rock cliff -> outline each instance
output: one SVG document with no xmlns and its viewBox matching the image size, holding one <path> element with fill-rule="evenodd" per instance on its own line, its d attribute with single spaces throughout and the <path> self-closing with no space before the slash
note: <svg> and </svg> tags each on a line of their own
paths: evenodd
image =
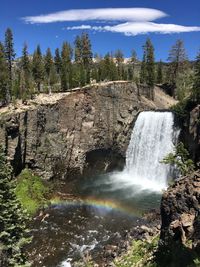
<svg viewBox="0 0 200 267">
<path fill-rule="evenodd" d="M 169 187 L 167 191 L 163 195 L 161 205 L 161 215 L 162 219 L 161 236 L 161 240 L 169 240 L 178 241 L 185 245 L 187 240 L 197 237 L 194 233 L 195 233 L 195 224 L 196 220 L 200 215 L 200 172 L 195 172 L 192 174 L 177 180 L 173 186 Z"/>
<path fill-rule="evenodd" d="M 163 195 L 161 203 L 161 216 L 162 220 L 160 242 L 158 254 L 158 258 L 161 266 L 165 267 L 172 266 L 172 267 L 179 266 L 181 267 L 196 266 L 195 263 L 199 262 L 200 244 L 200 171 L 196 171 L 176 181 L 174 185 L 168 188 L 168 189 Z"/>
<path fill-rule="evenodd" d="M 196 163 L 200 162 L 200 105 L 195 105 L 193 108 L 193 106 L 189 108 L 189 111 L 187 112 L 187 116 L 184 121 L 182 127 L 181 138 L 184 143 L 187 146 L 191 156 L 195 162 Z"/>
<path fill-rule="evenodd" d="M 14 110 L 2 110 L 0 118 L 0 141 L 5 147 L 6 153 L 12 164 L 16 174 L 20 172 L 23 167 L 27 166 L 33 169 L 45 178 L 49 178 L 57 176 L 61 178 L 82 173 L 88 162 L 86 161 L 95 155 L 95 151 L 101 151 L 115 154 L 124 157 L 134 122 L 138 113 L 143 110 L 155 109 L 156 105 L 142 96 L 138 96 L 138 89 L 135 84 L 127 82 L 111 82 L 105 84 L 89 86 L 69 93 L 48 96 L 46 101 L 37 101 L 37 99 L 30 101 L 26 106 L 21 106 Z"/>
</svg>

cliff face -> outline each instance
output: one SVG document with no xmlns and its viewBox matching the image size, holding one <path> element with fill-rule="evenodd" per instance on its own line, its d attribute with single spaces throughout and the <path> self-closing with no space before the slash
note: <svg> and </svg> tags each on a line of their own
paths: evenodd
<svg viewBox="0 0 200 267">
<path fill-rule="evenodd" d="M 177 181 L 176 181 L 174 185 L 168 188 L 168 190 L 164 193 L 161 204 L 161 216 L 162 220 L 161 233 L 161 239 L 158 256 L 162 266 L 200 266 L 194 264 L 194 261 L 198 259 L 200 254 L 200 171 L 195 172 L 195 173 L 188 175 Z"/>
<path fill-rule="evenodd" d="M 96 150 L 101 151 L 110 151 L 124 156 L 126 151 L 133 125 L 137 115 L 141 111 L 147 109 L 155 109 L 155 105 L 143 97 L 139 97 L 137 88 L 133 83 L 118 82 L 88 87 L 69 93 L 64 94 L 55 101 L 48 101 L 42 104 L 33 103 L 19 110 L 1 113 L 0 122 L 0 142 L 5 146 L 7 155 L 13 165 L 15 172 L 18 173 L 23 167 L 27 166 L 33 169 L 45 178 L 50 178 L 56 176 L 60 178 L 64 178 L 73 174 L 81 174 L 86 164 L 86 158 L 90 158 L 88 155 Z"/>
<path fill-rule="evenodd" d="M 182 128 L 181 138 L 183 141 L 187 146 L 193 159 L 196 163 L 200 162 L 200 105 L 195 106 L 197 107 L 192 108 L 190 112 L 189 111 L 188 116 Z"/>
<path fill-rule="evenodd" d="M 200 213 L 200 172 L 194 172 L 193 174 L 186 176 L 175 182 L 173 186 L 169 187 L 167 191 L 163 195 L 161 205 L 162 228 L 161 231 L 161 239 L 168 240 L 179 241 L 184 244 L 188 239 L 192 239 L 196 235 L 194 234 L 195 228 L 195 220 L 200 216 L 199 211 Z"/>
</svg>

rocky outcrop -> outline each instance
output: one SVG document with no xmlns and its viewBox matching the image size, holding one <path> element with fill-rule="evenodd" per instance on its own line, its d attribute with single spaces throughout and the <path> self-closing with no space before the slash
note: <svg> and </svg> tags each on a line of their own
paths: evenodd
<svg viewBox="0 0 200 267">
<path fill-rule="evenodd" d="M 34 102 L 29 106 L 12 111 L 1 113 L 0 122 L 0 141 L 5 147 L 6 153 L 12 164 L 16 174 L 20 172 L 23 167 L 27 166 L 33 169 L 45 178 L 57 177 L 61 178 L 82 173 L 87 163 L 87 159 L 90 158 L 90 154 L 97 150 L 124 156 L 129 140 L 133 124 L 139 112 L 143 110 L 155 109 L 156 107 L 152 102 L 138 95 L 138 89 L 133 83 L 123 82 L 114 82 L 101 85 L 96 85 L 77 90 L 63 95 L 55 101 L 49 101 L 54 96 L 49 96 L 49 100 L 41 104 Z"/>
<path fill-rule="evenodd" d="M 161 214 L 162 220 L 161 239 L 165 240 L 166 238 L 169 239 L 178 240 L 183 243 L 190 239 L 194 236 L 194 232 L 195 228 L 194 226 L 196 218 L 200 215 L 200 172 L 195 172 L 189 176 L 184 177 L 176 181 L 174 185 L 168 188 L 168 189 L 163 195 L 161 203 Z"/>
<path fill-rule="evenodd" d="M 161 205 L 161 216 L 162 220 L 161 233 L 161 237 L 159 251 L 158 256 L 161 266 L 194 266 L 194 260 L 199 257 L 200 247 L 200 171 L 198 171 L 180 179 L 163 194 Z"/>
</svg>

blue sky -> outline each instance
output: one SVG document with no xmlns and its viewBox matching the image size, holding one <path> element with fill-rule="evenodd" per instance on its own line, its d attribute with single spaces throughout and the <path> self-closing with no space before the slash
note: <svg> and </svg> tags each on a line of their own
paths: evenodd
<svg viewBox="0 0 200 267">
<path fill-rule="evenodd" d="M 142 55 L 142 47 L 147 37 L 151 38 L 155 48 L 156 59 L 167 60 L 168 52 L 177 39 L 183 39 L 186 47 L 189 58 L 194 59 L 200 47 L 200 0 L 134 0 L 103 0 L 99 1 L 93 0 L 75 0 L 73 1 L 65 0 L 1 0 L 0 19 L 0 40 L 4 39 L 5 28 L 10 27 L 14 30 L 15 48 L 19 57 L 25 40 L 28 44 L 31 53 L 39 42 L 44 52 L 48 46 L 53 50 L 57 47 L 61 46 L 63 41 L 73 42 L 76 35 L 82 33 L 81 29 L 74 29 L 74 27 L 80 28 L 85 27 L 89 33 L 92 43 L 93 51 L 103 55 L 107 52 L 115 51 L 117 48 L 122 49 L 126 57 L 130 57 L 130 50 L 135 49 L 140 59 Z M 84 13 L 86 9 L 93 9 L 89 12 Z M 133 8 L 146 8 L 137 10 Z M 113 8 L 108 10 L 107 8 Z"/>
</svg>

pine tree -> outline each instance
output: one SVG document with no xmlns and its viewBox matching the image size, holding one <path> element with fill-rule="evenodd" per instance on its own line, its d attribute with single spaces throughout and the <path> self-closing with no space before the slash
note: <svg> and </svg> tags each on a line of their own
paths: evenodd
<svg viewBox="0 0 200 267">
<path fill-rule="evenodd" d="M 51 67 L 49 77 L 50 92 L 51 94 L 51 89 L 54 89 L 55 84 L 58 82 L 58 77 L 55 65 L 53 64 Z"/>
<path fill-rule="evenodd" d="M 137 59 L 137 54 L 135 50 L 133 49 L 131 53 L 131 61 L 130 59 L 131 64 L 131 68 L 129 69 L 130 75 L 129 73 L 129 78 L 130 80 L 134 80 L 135 76 L 136 76 L 135 73 L 135 66 L 138 60 Z"/>
<path fill-rule="evenodd" d="M 73 52 L 71 47 L 69 43 L 65 42 L 64 42 L 62 47 L 61 58 L 62 62 L 61 69 L 61 87 L 63 91 L 70 89 L 72 85 L 72 61 L 71 63 L 72 57 L 72 52 Z"/>
<path fill-rule="evenodd" d="M 113 58 L 111 54 L 109 53 L 107 53 L 104 58 L 101 62 L 100 67 L 101 65 L 101 72 L 100 70 L 101 76 L 101 80 L 106 80 L 113 81 L 118 79 L 118 70 Z"/>
<path fill-rule="evenodd" d="M 75 63 L 79 64 L 83 64 L 82 48 L 82 38 L 81 40 L 80 36 L 77 36 L 74 43 L 75 47 L 75 53 L 74 51 L 75 56 L 74 54 L 75 58 Z"/>
<path fill-rule="evenodd" d="M 163 64 L 161 60 L 160 61 L 157 66 L 157 82 L 158 84 L 162 84 L 163 82 Z"/>
<path fill-rule="evenodd" d="M 195 74 L 193 87 L 192 89 L 192 93 L 194 100 L 198 102 L 199 105 L 200 103 L 200 52 L 199 52 L 196 59 L 195 66 Z"/>
<path fill-rule="evenodd" d="M 31 87 L 31 63 L 29 57 L 28 51 L 28 47 L 26 43 L 25 43 L 22 51 L 22 55 L 21 62 L 20 61 L 21 68 L 23 73 L 21 73 L 21 77 L 25 78 L 24 79 L 26 95 L 28 95 L 30 93 Z"/>
<path fill-rule="evenodd" d="M 86 72 L 86 83 L 89 83 L 90 81 L 90 71 L 92 66 L 92 62 L 93 54 L 91 48 L 91 43 L 89 37 L 89 35 L 87 33 L 83 33 L 81 37 L 81 49 L 82 47 L 81 55 L 84 68 Z"/>
<path fill-rule="evenodd" d="M 101 65 L 101 80 L 111 80 L 110 69 L 111 57 L 109 53 L 107 53 L 104 58 Z"/>
<path fill-rule="evenodd" d="M 147 39 L 146 44 L 146 55 L 147 53 L 146 62 L 147 78 L 146 82 L 149 87 L 152 88 L 154 87 L 155 81 L 155 65 L 154 52 L 154 48 L 152 44 L 150 39 Z"/>
<path fill-rule="evenodd" d="M 117 66 L 118 74 L 118 80 L 122 80 L 123 78 L 124 70 L 123 66 L 124 60 L 124 56 L 122 51 L 118 49 L 115 53 L 115 57 Z"/>
<path fill-rule="evenodd" d="M 54 61 L 56 69 L 57 74 L 60 74 L 61 68 L 61 63 L 62 65 L 61 58 L 59 48 L 56 48 L 55 53 Z"/>
<path fill-rule="evenodd" d="M 96 53 L 94 56 L 94 60 L 91 72 L 91 78 L 95 81 L 97 82 L 100 81 L 99 68 L 100 63 L 101 59 L 99 55 Z"/>
<path fill-rule="evenodd" d="M 82 33 L 82 35 L 81 36 L 77 36 L 74 43 L 75 47 L 74 54 L 75 62 L 74 67 L 77 73 L 76 72 L 76 77 L 75 79 L 77 84 L 77 78 L 78 80 L 78 84 L 81 85 L 85 85 L 85 84 L 90 82 L 90 78 L 92 77 L 92 72 L 93 60 L 92 62 L 93 54 L 91 48 L 91 43 L 89 37 L 90 36 L 86 33 Z"/>
<path fill-rule="evenodd" d="M 111 53 L 110 58 L 110 68 L 109 66 L 110 70 L 110 80 L 113 81 L 118 80 L 118 71 L 115 61 L 114 63 L 114 59 Z"/>
<path fill-rule="evenodd" d="M 0 41 L 0 100 L 1 102 L 0 107 L 3 104 L 5 104 L 7 100 L 6 98 L 8 89 L 7 89 L 9 85 L 9 76 L 7 64 L 5 57 L 4 47 L 2 43 Z"/>
<path fill-rule="evenodd" d="M 6 97 L 7 103 L 9 103 L 11 99 L 12 80 L 13 75 L 12 74 L 12 72 L 13 62 L 15 58 L 14 44 L 13 41 L 13 34 L 11 29 L 9 28 L 8 28 L 5 33 L 5 57 L 7 61 L 8 65 L 9 77 L 10 81 L 10 85 L 7 89 Z"/>
<path fill-rule="evenodd" d="M 14 97 L 14 99 L 21 99 L 22 95 L 21 96 L 20 83 L 20 70 L 17 70 L 15 74 L 15 78 L 13 82 L 13 88 L 12 93 Z"/>
<path fill-rule="evenodd" d="M 92 58 L 93 56 L 91 48 L 91 43 L 89 37 L 90 36 L 86 33 L 83 33 L 81 37 L 82 48 L 82 52 L 81 54 L 84 67 L 90 68 L 89 67 L 91 66 L 92 62 Z"/>
<path fill-rule="evenodd" d="M 45 69 L 48 81 L 48 85 L 49 83 L 50 72 L 52 68 L 52 67 L 54 64 L 53 59 L 50 48 L 48 48 L 46 52 L 45 59 L 44 57 Z"/>
<path fill-rule="evenodd" d="M 21 206 L 15 195 L 15 186 L 12 175 L 12 170 L 10 166 L 6 161 L 5 155 L 3 151 L 2 147 L 0 147 L 0 200 L 0 250 L 5 256 L 3 265 L 1 265 L 1 259 L 0 262 L 1 266 L 25 266 L 26 260 L 23 250 L 24 245 L 28 243 L 28 239 L 26 238 L 27 232 L 26 226 L 27 218 L 26 214 L 22 210 Z"/>
<path fill-rule="evenodd" d="M 176 45 L 173 45 L 169 53 L 168 60 L 170 63 L 168 77 L 169 83 L 175 87 L 176 87 L 176 83 L 179 75 L 184 69 L 186 65 L 187 59 L 186 50 L 185 52 L 184 44 L 182 40 L 177 40 L 175 44 Z M 175 94 L 175 89 L 174 91 L 174 96 Z"/>
<path fill-rule="evenodd" d="M 15 78 L 13 84 L 13 94 L 16 99 L 18 99 L 18 98 L 23 100 L 24 102 L 27 98 L 28 94 L 26 84 L 25 78 L 25 74 L 23 69 L 18 69 L 15 74 Z"/>
<path fill-rule="evenodd" d="M 146 84 L 148 87 L 149 92 L 148 93 L 148 97 L 153 100 L 154 98 L 154 93 L 155 75 L 155 67 L 154 52 L 154 48 L 152 44 L 150 39 L 148 38 L 144 46 L 143 47 L 144 52 L 143 57 L 143 59 L 141 67 L 140 80 L 141 82 Z"/>
<path fill-rule="evenodd" d="M 41 50 L 39 44 L 33 55 L 32 68 L 33 76 L 35 81 L 37 85 L 38 92 L 42 91 L 41 90 L 41 85 L 44 80 L 44 75 L 45 71 L 44 68 L 44 64 L 42 55 Z"/>
<path fill-rule="evenodd" d="M 140 83 L 142 84 L 146 83 L 147 76 L 146 63 L 146 50 L 144 45 L 143 47 L 143 51 L 144 49 L 143 56 L 143 57 L 140 70 Z"/>
<path fill-rule="evenodd" d="M 22 51 L 21 66 L 25 73 L 26 72 L 28 74 L 30 74 L 31 70 L 31 66 L 28 52 L 28 47 L 26 43 L 25 43 Z"/>
<path fill-rule="evenodd" d="M 74 60 L 75 58 L 74 67 L 74 86 L 82 86 L 86 84 L 86 74 L 83 63 L 83 50 L 82 37 L 78 36 L 77 36 L 74 42 L 74 47 L 75 45 L 74 52 Z"/>
</svg>

